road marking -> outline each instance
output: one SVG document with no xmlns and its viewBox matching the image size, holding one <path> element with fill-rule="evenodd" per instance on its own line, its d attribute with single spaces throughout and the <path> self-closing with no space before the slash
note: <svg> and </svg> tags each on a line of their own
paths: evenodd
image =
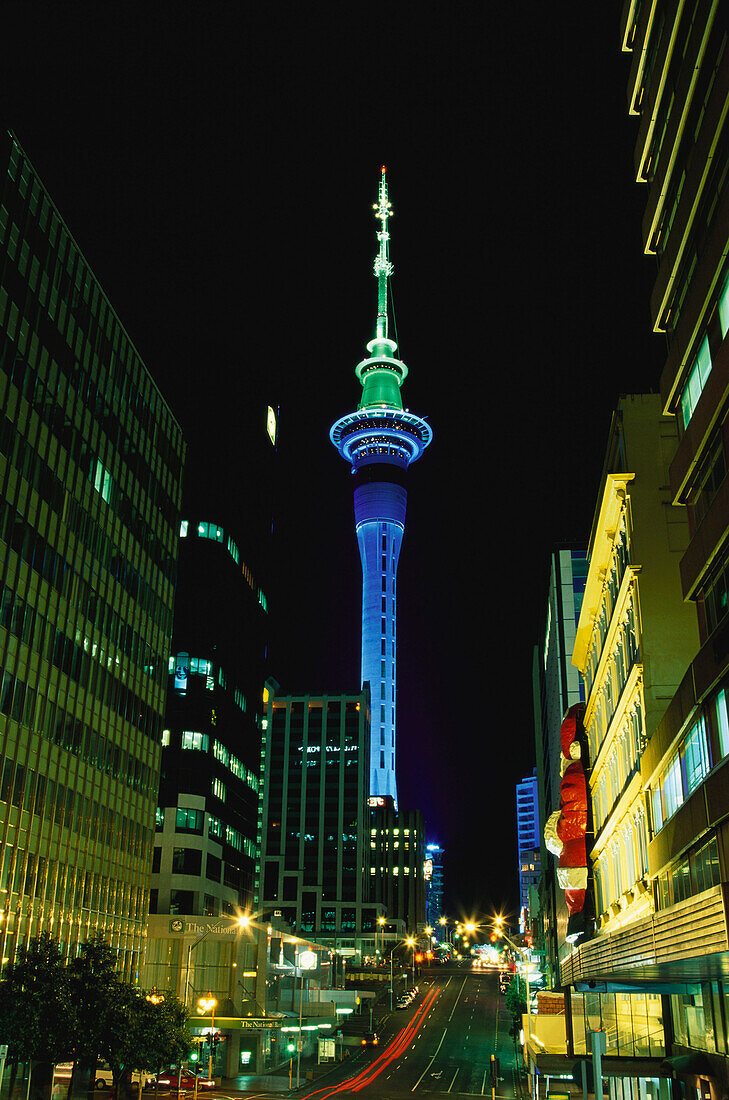
<svg viewBox="0 0 729 1100">
<path fill-rule="evenodd" d="M 456 1069 L 456 1070 L 450 1085 L 447 1091 L 450 1093 L 454 1084 L 459 1071 L 460 1067 Z"/>
<path fill-rule="evenodd" d="M 463 990 L 466 984 L 466 979 L 464 979 L 460 990 L 457 997 L 450 1015 L 447 1022 L 450 1022 L 457 1006 L 459 1000 L 463 992 Z"/>
<path fill-rule="evenodd" d="M 413 1093 L 418 1087 L 418 1086 L 430 1069 L 437 1056 L 441 1046 L 447 1033 L 447 1028 L 445 1028 L 438 1046 L 426 1068 L 423 1072 L 420 1077 L 411 1090 Z"/>
</svg>

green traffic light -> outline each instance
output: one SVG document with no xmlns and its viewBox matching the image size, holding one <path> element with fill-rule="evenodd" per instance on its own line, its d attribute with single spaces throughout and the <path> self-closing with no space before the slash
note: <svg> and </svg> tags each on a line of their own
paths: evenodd
<svg viewBox="0 0 729 1100">
<path fill-rule="evenodd" d="M 190 1061 L 195 1062 L 198 1060 L 199 1055 L 196 1049 L 190 1053 L 189 1058 Z"/>
</svg>

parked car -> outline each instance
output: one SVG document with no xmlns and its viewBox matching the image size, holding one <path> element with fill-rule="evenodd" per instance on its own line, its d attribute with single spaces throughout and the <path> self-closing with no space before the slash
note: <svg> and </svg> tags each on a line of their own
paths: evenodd
<svg viewBox="0 0 729 1100">
<path fill-rule="evenodd" d="M 158 1085 L 171 1090 L 176 1090 L 178 1086 L 178 1073 L 176 1067 L 167 1071 L 163 1071 L 158 1075 L 157 1082 Z M 196 1075 L 183 1069 L 180 1081 L 180 1088 L 184 1090 L 194 1090 L 195 1087 Z M 214 1080 L 199 1076 L 197 1079 L 197 1085 L 198 1089 L 213 1089 L 215 1084 Z"/>
</svg>

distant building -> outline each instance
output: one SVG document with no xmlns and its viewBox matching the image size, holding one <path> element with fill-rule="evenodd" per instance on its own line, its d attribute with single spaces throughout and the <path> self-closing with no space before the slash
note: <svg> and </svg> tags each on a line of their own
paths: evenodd
<svg viewBox="0 0 729 1100">
<path fill-rule="evenodd" d="M 31 935 L 48 931 L 68 955 L 90 936 L 103 936 L 118 953 L 123 976 L 138 979 L 147 906 L 174 593 L 184 445 L 179 427 L 73 237 L 18 142 L 11 135 L 0 142 L 0 560 L 2 564 L 0 626 L 0 798 L 4 823 L 0 844 L 0 957 L 10 960 Z"/>
<path fill-rule="evenodd" d="M 396 811 L 389 799 L 370 798 L 370 872 L 375 897 L 384 907 L 389 927 L 401 927 L 407 935 L 422 932 L 426 923 L 426 898 L 424 868 L 426 855 L 424 823 L 420 811 Z"/>
<path fill-rule="evenodd" d="M 561 547 L 552 552 L 544 634 L 540 644 L 535 647 L 533 663 L 533 688 L 539 810 L 539 821 L 545 823 L 560 804 L 560 727 L 567 708 L 584 699 L 584 685 L 571 659 L 587 574 L 586 550 L 570 547 Z M 565 943 L 568 915 L 563 892 L 556 888 L 554 869 L 544 844 L 543 830 L 539 829 L 539 841 L 542 878 L 540 889 L 539 928 L 535 941 L 543 954 L 548 987 L 558 984 L 558 943 Z M 531 905 L 533 920 L 538 914 Z"/>
<path fill-rule="evenodd" d="M 444 868 L 444 850 L 437 843 L 427 843 L 426 847 L 425 864 L 426 912 L 425 917 L 426 925 L 438 932 L 438 922 L 443 912 Z"/>
<path fill-rule="evenodd" d="M 367 794 L 369 778 L 369 692 L 324 695 L 282 695 L 271 691 L 263 749 L 264 768 L 260 807 L 262 825 L 258 909 L 278 911 L 295 932 L 331 946 L 346 957 L 374 953 L 377 909 L 370 872 Z"/>
<path fill-rule="evenodd" d="M 521 780 L 516 786 L 516 803 L 518 866 L 520 898 L 520 910 L 523 916 L 528 911 L 529 899 L 528 891 L 529 883 L 522 875 L 522 867 L 525 852 L 532 852 L 540 847 L 539 806 L 537 776 L 537 770 L 535 766 L 532 775 Z M 530 857 L 526 862 L 527 867 L 535 861 Z"/>
</svg>

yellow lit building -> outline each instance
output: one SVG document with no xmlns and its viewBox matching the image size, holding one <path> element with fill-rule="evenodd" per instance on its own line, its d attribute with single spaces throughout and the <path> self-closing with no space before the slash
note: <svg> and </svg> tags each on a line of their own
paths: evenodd
<svg viewBox="0 0 729 1100">
<path fill-rule="evenodd" d="M 613 418 L 600 496 L 590 540 L 588 574 L 572 659 L 584 678 L 586 695 L 585 730 L 589 746 L 590 784 L 594 837 L 588 851 L 594 875 L 596 917 L 599 931 L 609 933 L 652 910 L 652 895 L 648 888 L 648 825 L 640 763 L 643 751 L 694 654 L 698 638 L 695 615 L 682 599 L 677 563 L 689 539 L 685 511 L 672 506 L 668 491 L 667 469 L 676 445 L 675 420 L 661 415 L 659 395 L 632 395 L 622 399 Z"/>
</svg>

